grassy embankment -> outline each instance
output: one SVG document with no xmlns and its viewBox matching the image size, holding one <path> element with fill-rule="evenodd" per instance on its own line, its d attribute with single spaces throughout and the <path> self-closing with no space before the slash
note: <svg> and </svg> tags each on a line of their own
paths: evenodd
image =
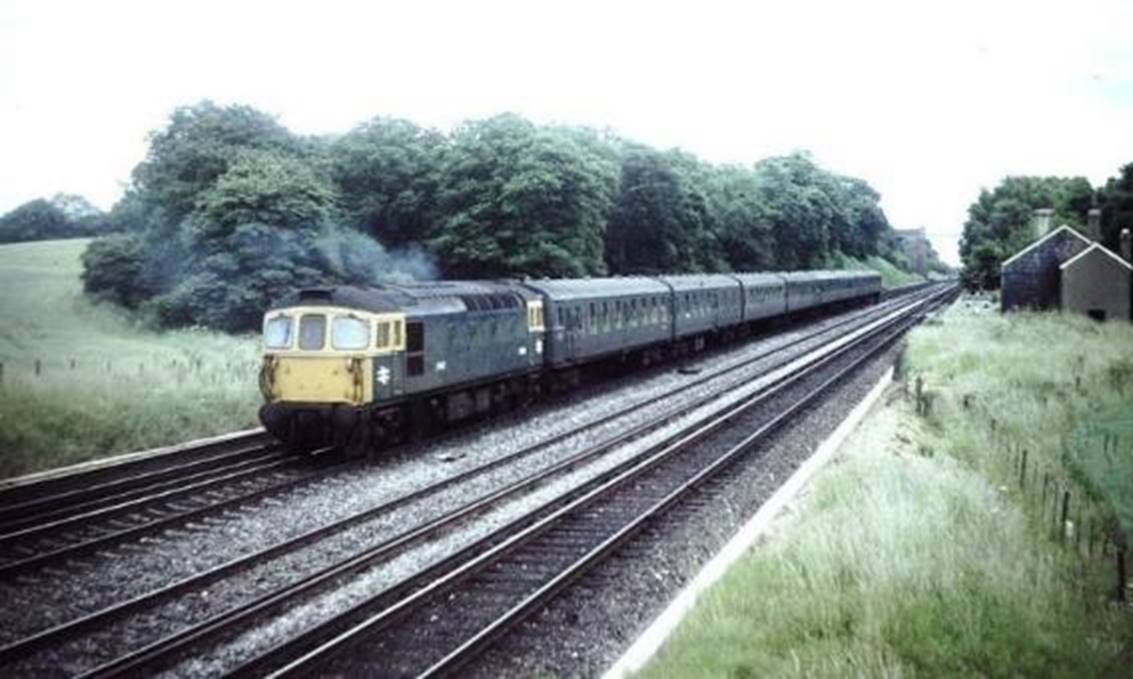
<svg viewBox="0 0 1133 679">
<path fill-rule="evenodd" d="M 1133 630 L 1128 612 L 1113 605 L 1115 559 L 1101 554 L 1100 539 L 1092 552 L 1081 528 L 1118 515 L 1133 515 L 1133 326 L 1050 315 L 1002 316 L 952 309 L 942 324 L 922 327 L 910 336 L 906 379 L 922 376 L 930 403 L 927 414 L 917 414 L 915 388 L 892 393 L 887 405 L 874 411 L 844 450 L 847 456 L 819 473 L 796 514 L 781 519 L 782 531 L 739 563 L 698 605 L 642 676 L 1110 676 L 1126 672 Z M 1047 476 L 1068 482 L 1077 533 L 1065 548 L 1052 538 L 1052 497 L 1041 490 Z M 1026 487 L 1021 490 L 1019 471 L 1024 447 L 1030 460 Z"/>
<path fill-rule="evenodd" d="M 0 361 L 3 365 L 0 387 L 0 478 L 72 463 L 112 453 L 152 447 L 253 426 L 259 399 L 256 383 L 258 340 L 195 330 L 158 333 L 140 327 L 117 308 L 93 303 L 82 294 L 79 258 L 88 241 L 83 239 L 0 245 Z"/>
<path fill-rule="evenodd" d="M 875 271 L 881 274 L 883 287 L 892 288 L 911 284 L 924 282 L 924 278 L 914 273 L 903 271 L 887 260 L 875 255 L 862 260 L 835 251 L 830 263 L 831 268 L 838 270 L 854 270 L 867 269 Z"/>
</svg>

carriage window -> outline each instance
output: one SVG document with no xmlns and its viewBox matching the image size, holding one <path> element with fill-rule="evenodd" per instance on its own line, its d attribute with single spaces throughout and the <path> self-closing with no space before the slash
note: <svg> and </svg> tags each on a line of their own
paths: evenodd
<svg viewBox="0 0 1133 679">
<path fill-rule="evenodd" d="M 284 349 L 291 347 L 292 329 L 292 319 L 288 316 L 278 316 L 266 322 L 263 335 L 264 347 L 271 349 Z"/>
<path fill-rule="evenodd" d="M 402 320 L 398 320 L 393 322 L 392 348 L 402 348 Z"/>
<path fill-rule="evenodd" d="M 377 349 L 388 349 L 391 345 L 391 322 L 380 322 L 377 324 L 376 345 Z"/>
<path fill-rule="evenodd" d="M 323 348 L 325 343 L 326 317 L 321 314 L 306 314 L 301 317 L 299 331 L 299 348 L 305 350 L 319 350 Z"/>
<path fill-rule="evenodd" d="M 336 316 L 332 323 L 332 347 L 339 350 L 356 350 L 366 348 L 369 342 L 370 329 L 367 321 L 351 316 Z M 386 326 L 388 336 L 388 324 L 383 322 L 382 326 Z"/>
</svg>

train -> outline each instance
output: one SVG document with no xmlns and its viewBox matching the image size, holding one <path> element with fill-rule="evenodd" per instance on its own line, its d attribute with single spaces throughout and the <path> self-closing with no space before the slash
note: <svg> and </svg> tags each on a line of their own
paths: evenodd
<svg viewBox="0 0 1133 679">
<path fill-rule="evenodd" d="M 300 289 L 279 300 L 264 314 L 260 387 L 264 400 L 258 416 L 267 431 L 296 451 L 331 446 L 349 450 L 371 450 L 440 425 L 511 409 L 541 394 L 576 387 L 585 371 L 615 365 L 648 365 L 697 351 L 714 342 L 746 335 L 760 326 L 821 308 L 876 302 L 882 291 L 880 274 L 866 271 L 809 271 L 805 272 L 638 276 L 604 278 L 482 281 L 429 281 L 362 287 L 343 286 Z"/>
</svg>

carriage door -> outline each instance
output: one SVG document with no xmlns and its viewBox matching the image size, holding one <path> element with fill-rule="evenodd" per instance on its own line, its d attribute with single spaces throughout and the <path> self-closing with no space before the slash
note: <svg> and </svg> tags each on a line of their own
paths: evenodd
<svg viewBox="0 0 1133 679">
<path fill-rule="evenodd" d="M 406 323 L 406 374 L 408 378 L 423 377 L 425 370 L 425 333 L 424 324 L 418 321 Z"/>
<path fill-rule="evenodd" d="M 562 307 L 565 318 L 565 356 L 569 357 L 572 362 L 576 359 L 576 345 L 577 339 L 576 334 L 579 330 L 578 325 L 579 320 L 578 315 L 578 309 L 568 306 Z"/>
</svg>

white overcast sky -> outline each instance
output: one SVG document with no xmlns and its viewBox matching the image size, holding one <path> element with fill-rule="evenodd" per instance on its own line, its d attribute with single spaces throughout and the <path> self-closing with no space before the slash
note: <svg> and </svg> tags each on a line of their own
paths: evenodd
<svg viewBox="0 0 1133 679">
<path fill-rule="evenodd" d="M 461 120 L 512 110 L 535 120 L 610 127 L 624 136 L 662 148 L 679 146 L 710 161 L 750 163 L 773 154 L 808 148 L 826 168 L 864 178 L 881 192 L 888 217 L 898 229 L 925 225 L 944 258 L 955 262 L 955 248 L 968 203 L 1007 174 L 1085 175 L 1097 186 L 1133 158 L 1133 1 L 905 2 L 558 2 L 224 2 L 69 2 L 5 0 L 0 5 L 0 214 L 29 199 L 62 191 L 82 194 L 106 209 L 119 197 L 131 169 L 144 156 L 146 132 L 161 126 L 174 107 L 204 99 L 249 104 L 273 114 L 298 133 L 342 132 L 374 115 L 399 116 L 445 130 Z"/>
</svg>

